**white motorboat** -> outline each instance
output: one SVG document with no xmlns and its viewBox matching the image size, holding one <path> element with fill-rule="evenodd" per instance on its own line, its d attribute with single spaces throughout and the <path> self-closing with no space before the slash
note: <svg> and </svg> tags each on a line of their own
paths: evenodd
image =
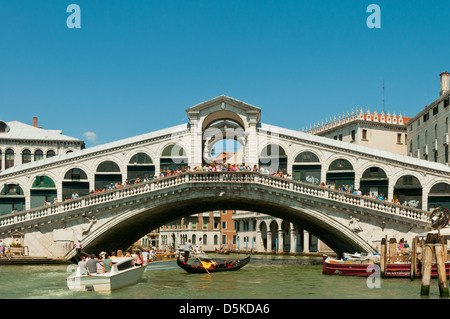
<svg viewBox="0 0 450 319">
<path fill-rule="evenodd" d="M 112 259 L 113 265 L 110 272 L 106 273 L 81 274 L 79 269 L 72 275 L 67 278 L 67 285 L 70 290 L 93 291 L 110 291 L 137 283 L 141 278 L 146 268 L 145 266 L 134 266 L 133 258 L 129 257 L 118 257 Z"/>
</svg>

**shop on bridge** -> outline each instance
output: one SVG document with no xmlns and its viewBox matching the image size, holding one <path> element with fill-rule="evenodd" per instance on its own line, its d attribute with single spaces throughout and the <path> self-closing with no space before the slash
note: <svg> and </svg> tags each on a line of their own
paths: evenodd
<svg viewBox="0 0 450 319">
<path fill-rule="evenodd" d="M 296 156 L 293 166 L 292 171 L 293 179 L 303 182 L 308 183 L 315 185 L 319 185 L 321 180 L 321 166 L 319 158 L 313 152 L 305 151 Z"/>
</svg>

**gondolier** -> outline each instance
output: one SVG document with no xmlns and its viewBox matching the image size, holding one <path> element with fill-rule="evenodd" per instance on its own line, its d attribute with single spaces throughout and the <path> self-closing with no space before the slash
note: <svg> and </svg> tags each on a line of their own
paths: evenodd
<svg viewBox="0 0 450 319">
<path fill-rule="evenodd" d="M 192 249 L 192 244 L 190 238 L 186 243 L 184 249 L 184 254 L 185 262 L 187 263 L 189 256 L 189 254 Z"/>
</svg>

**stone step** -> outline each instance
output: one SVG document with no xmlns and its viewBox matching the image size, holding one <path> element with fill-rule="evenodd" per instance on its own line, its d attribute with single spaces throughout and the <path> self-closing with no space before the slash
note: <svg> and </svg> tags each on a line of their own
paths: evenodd
<svg viewBox="0 0 450 319">
<path fill-rule="evenodd" d="M 53 259 L 45 257 L 19 256 L 13 256 L 10 261 L 7 257 L 3 256 L 0 256 L 0 265 L 23 265 L 44 264 L 66 264 L 70 263 L 66 260 L 60 259 Z"/>
</svg>

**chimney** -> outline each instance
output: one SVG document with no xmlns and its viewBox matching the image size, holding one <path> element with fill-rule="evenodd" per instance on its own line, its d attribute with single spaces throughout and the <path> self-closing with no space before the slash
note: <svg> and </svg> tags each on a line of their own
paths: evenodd
<svg viewBox="0 0 450 319">
<path fill-rule="evenodd" d="M 37 120 L 38 118 L 37 117 L 33 117 L 33 126 L 36 127 L 37 127 Z"/>
<path fill-rule="evenodd" d="M 449 83 L 450 75 L 448 72 L 444 72 L 440 74 L 440 96 L 441 96 L 450 90 L 449 86 L 450 82 Z"/>
</svg>

